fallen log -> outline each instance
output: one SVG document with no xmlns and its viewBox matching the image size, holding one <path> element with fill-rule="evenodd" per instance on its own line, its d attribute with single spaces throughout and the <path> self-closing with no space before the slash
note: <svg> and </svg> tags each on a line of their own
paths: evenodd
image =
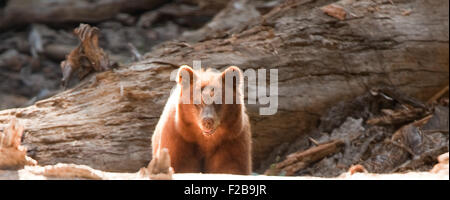
<svg viewBox="0 0 450 200">
<path fill-rule="evenodd" d="M 21 145 L 21 138 L 23 133 L 24 127 L 16 122 L 14 117 L 6 130 L 0 133 L 0 179 L 11 179 L 6 172 L 6 177 L 3 177 L 2 170 L 17 171 L 26 168 L 26 171 L 34 176 L 28 176 L 30 179 L 41 176 L 56 179 L 92 179 L 97 180 L 108 179 L 105 175 L 105 172 L 93 169 L 91 167 L 83 165 L 69 164 L 59 163 L 55 165 L 43 166 L 37 166 L 37 162 L 26 155 L 27 149 Z M 134 178 L 129 176 L 123 176 L 122 178 L 126 177 L 126 179 L 143 179 L 164 180 L 171 180 L 174 172 L 172 167 L 170 165 L 170 157 L 167 149 L 162 149 L 159 155 L 153 158 L 147 168 L 142 168 L 136 173 Z M 19 177 L 13 179 L 20 179 Z"/>
<path fill-rule="evenodd" d="M 242 69 L 278 69 L 278 113 L 270 116 L 259 115 L 260 104 L 247 106 L 252 125 L 254 170 L 259 168 L 262 160 L 278 145 L 288 143 L 317 126 L 320 117 L 327 109 L 338 101 L 351 99 L 375 87 L 391 86 L 406 94 L 422 100 L 428 99 L 448 83 L 448 1 L 443 0 L 433 1 L 395 1 L 395 5 L 381 1 L 324 1 L 288 0 L 266 13 L 249 21 L 235 21 L 232 28 L 207 37 L 208 32 L 198 33 L 197 41 L 182 45 L 176 42 L 165 43 L 146 54 L 144 60 L 91 76 L 74 88 L 37 103 L 29 107 L 0 111 L 0 128 L 9 123 L 10 116 L 15 116 L 25 127 L 23 143 L 28 149 L 28 155 L 43 165 L 62 163 L 71 163 L 87 165 L 93 168 L 107 171 L 134 172 L 147 165 L 151 159 L 150 138 L 174 83 L 170 79 L 170 74 L 181 64 L 192 64 L 193 60 L 202 60 L 202 66 L 221 69 L 234 64 Z M 342 20 L 326 15 L 320 8 L 335 3 L 347 12 L 346 19 Z M 409 15 L 403 15 L 401 9 L 413 9 Z M 226 10 L 234 10 L 243 8 L 229 5 Z M 211 22 L 221 27 L 220 17 Z M 252 6 L 251 0 L 247 6 Z"/>
<path fill-rule="evenodd" d="M 122 12 L 130 12 L 134 11 L 154 8 L 168 2 L 164 0 L 117 0 L 95 1 L 77 0 L 61 1 L 53 2 L 55 1 L 37 0 L 32 1 L 24 0 L 9 0 L 1 13 L 0 11 L 0 30 L 19 25 L 23 25 L 33 23 L 54 23 L 81 22 L 88 22 L 92 23 L 101 21 L 106 19 L 110 19 Z"/>
</svg>

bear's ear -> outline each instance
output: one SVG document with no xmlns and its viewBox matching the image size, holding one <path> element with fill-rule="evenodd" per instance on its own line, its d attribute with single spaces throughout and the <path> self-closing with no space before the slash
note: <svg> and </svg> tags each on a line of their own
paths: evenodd
<svg viewBox="0 0 450 200">
<path fill-rule="evenodd" d="M 238 90 L 241 85 L 242 79 L 242 73 L 240 69 L 238 67 L 234 66 L 230 66 L 223 72 L 222 72 L 221 76 L 222 80 L 222 84 L 226 87 L 232 87 L 236 93 Z"/>
<path fill-rule="evenodd" d="M 192 85 L 193 81 L 194 81 L 194 77 L 197 76 L 193 69 L 190 67 L 186 65 L 184 65 L 180 67 L 177 75 L 177 79 L 176 80 L 178 84 L 183 85 L 188 84 Z"/>
</svg>

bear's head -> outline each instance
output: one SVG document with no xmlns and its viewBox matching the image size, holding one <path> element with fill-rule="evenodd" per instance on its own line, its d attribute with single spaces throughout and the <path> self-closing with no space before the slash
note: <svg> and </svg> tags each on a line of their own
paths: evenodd
<svg viewBox="0 0 450 200">
<path fill-rule="evenodd" d="M 181 90 L 178 105 L 179 114 L 183 121 L 189 126 L 201 131 L 204 136 L 209 136 L 215 133 L 235 128 L 240 128 L 240 124 L 242 119 L 242 114 L 244 111 L 242 89 L 242 71 L 237 67 L 233 66 L 228 68 L 222 72 L 215 71 L 211 69 L 204 71 L 195 71 L 188 66 L 181 66 L 177 75 L 177 82 Z"/>
</svg>

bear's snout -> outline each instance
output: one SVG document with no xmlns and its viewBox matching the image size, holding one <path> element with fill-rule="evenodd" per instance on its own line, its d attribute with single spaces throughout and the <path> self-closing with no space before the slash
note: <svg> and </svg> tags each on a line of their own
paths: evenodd
<svg viewBox="0 0 450 200">
<path fill-rule="evenodd" d="M 210 118 L 203 118 L 202 121 L 202 127 L 206 130 L 212 130 L 214 127 L 214 119 Z"/>
</svg>

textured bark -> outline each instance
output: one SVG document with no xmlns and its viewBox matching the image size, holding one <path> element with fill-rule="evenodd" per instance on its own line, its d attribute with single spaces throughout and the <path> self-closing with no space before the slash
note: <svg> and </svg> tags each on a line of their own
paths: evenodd
<svg viewBox="0 0 450 200">
<path fill-rule="evenodd" d="M 252 124 L 254 169 L 258 169 L 262 160 L 277 146 L 289 142 L 317 126 L 319 118 L 331 106 L 342 100 L 348 100 L 363 93 L 372 87 L 390 86 L 406 94 L 424 100 L 429 98 L 448 83 L 449 60 L 448 25 L 448 0 L 413 0 L 391 1 L 348 0 L 335 3 L 347 12 L 344 21 L 325 14 L 320 8 L 336 2 L 331 0 L 291 0 L 283 3 L 267 13 L 259 12 L 261 16 L 256 15 L 247 22 L 233 21 L 232 25 L 223 22 L 226 28 L 220 27 L 221 18 L 216 18 L 208 25 L 213 32 L 195 32 L 191 44 L 172 42 L 160 46 L 146 55 L 145 60 L 92 76 L 78 86 L 27 108 L 13 109 L 0 112 L 0 124 L 8 124 L 10 115 L 15 116 L 25 127 L 24 145 L 29 148 L 28 155 L 42 164 L 69 163 L 84 164 L 100 170 L 134 172 L 148 164 L 151 158 L 150 138 L 174 83 L 169 77 L 172 71 L 182 64 L 192 64 L 192 60 L 202 60 L 202 66 L 222 69 L 230 65 L 236 65 L 243 69 L 279 69 L 279 110 L 274 116 L 262 116 L 258 114 L 260 105 L 247 105 Z M 232 12 L 243 7 L 230 5 L 223 11 Z"/>
</svg>

